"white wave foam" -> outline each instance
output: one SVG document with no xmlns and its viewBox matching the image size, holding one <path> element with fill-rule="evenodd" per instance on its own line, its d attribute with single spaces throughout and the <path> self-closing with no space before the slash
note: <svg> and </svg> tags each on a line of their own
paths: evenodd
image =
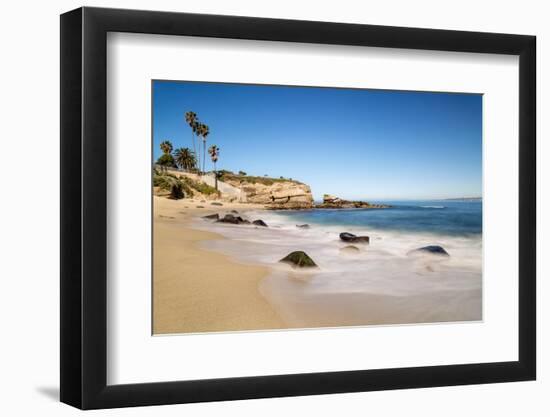
<svg viewBox="0 0 550 417">
<path fill-rule="evenodd" d="M 268 223 L 268 228 L 254 226 L 213 223 L 198 218 L 193 227 L 218 233 L 229 239 L 203 242 L 202 246 L 207 249 L 222 252 L 242 262 L 268 266 L 277 271 L 292 271 L 287 265 L 282 265 L 277 262 L 292 251 L 303 250 L 320 266 L 319 270 L 310 274 L 309 287 L 311 291 L 324 292 L 365 292 L 392 295 L 420 294 L 435 291 L 480 289 L 482 262 L 481 237 L 442 236 L 425 233 L 417 233 L 377 230 L 369 228 L 311 224 L 309 229 L 297 228 L 294 219 L 277 213 L 262 212 L 247 212 L 245 217 L 250 220 L 261 219 Z M 361 250 L 355 255 L 344 254 L 339 250 L 349 244 L 339 239 L 339 233 L 344 232 L 370 236 L 370 245 L 355 245 Z M 407 257 L 408 251 L 428 245 L 441 245 L 452 255 L 447 259 L 431 255 L 418 257 Z"/>
</svg>

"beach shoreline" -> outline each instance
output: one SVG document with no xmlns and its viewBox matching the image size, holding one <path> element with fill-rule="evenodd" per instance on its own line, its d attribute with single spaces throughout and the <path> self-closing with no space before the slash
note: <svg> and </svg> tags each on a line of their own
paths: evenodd
<svg viewBox="0 0 550 417">
<path fill-rule="evenodd" d="M 274 329 L 286 328 L 285 324 L 272 307 L 259 292 L 259 284 L 269 273 L 268 268 L 241 264 L 224 255 L 199 248 L 198 242 L 225 239 L 220 234 L 193 229 L 189 223 L 194 216 L 213 214 L 221 209 L 228 210 L 250 209 L 261 210 L 263 206 L 233 203 L 222 203 L 224 207 L 212 206 L 210 201 L 203 203 L 199 200 L 172 200 L 154 196 L 153 259 L 153 335 L 167 334 Z"/>
<path fill-rule="evenodd" d="M 347 244 L 338 239 L 337 229 L 354 231 L 354 228 L 314 225 L 306 229 L 299 229 L 285 212 L 275 213 L 260 205 L 222 202 L 222 206 L 190 199 L 176 201 L 155 197 L 155 253 L 161 251 L 162 255 L 155 255 L 155 311 L 155 334 L 318 328 L 451 322 L 473 322 L 482 320 L 482 297 L 480 259 L 464 265 L 463 259 L 473 259 L 471 255 L 480 251 L 478 247 L 460 237 L 444 238 L 441 243 L 454 253 L 449 260 L 428 257 L 417 260 L 406 255 L 411 246 L 432 244 L 435 236 L 377 231 L 370 228 L 371 244 L 363 247 L 353 256 L 339 251 Z M 296 270 L 277 261 L 293 250 L 306 250 L 321 267 L 313 272 Z M 249 220 L 265 219 L 270 227 L 221 223 L 201 218 L 215 213 L 222 217 L 232 212 Z M 185 257 L 185 261 L 174 259 L 174 252 Z M 170 255 L 162 259 L 168 247 Z"/>
</svg>

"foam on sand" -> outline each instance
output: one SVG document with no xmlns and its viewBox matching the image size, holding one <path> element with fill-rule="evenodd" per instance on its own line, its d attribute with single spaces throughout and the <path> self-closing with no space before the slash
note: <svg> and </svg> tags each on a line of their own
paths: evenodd
<svg viewBox="0 0 550 417">
<path fill-rule="evenodd" d="M 262 219 L 268 224 L 268 228 L 240 225 L 236 226 L 209 222 L 202 219 L 195 220 L 192 227 L 217 232 L 228 239 L 202 242 L 201 247 L 228 255 L 239 262 L 271 267 L 271 274 L 260 283 L 260 291 L 291 327 L 305 327 L 481 320 L 481 283 L 482 265 L 481 236 L 449 236 L 330 225 L 313 225 L 308 229 L 297 228 L 293 218 L 273 212 L 259 211 L 245 213 L 249 220 Z M 305 251 L 320 268 L 315 271 L 296 271 L 278 261 L 289 253 L 298 250 Z M 341 249 L 349 244 L 340 240 L 338 234 L 343 231 L 370 236 L 370 245 L 357 244 L 359 252 L 351 254 L 342 253 Z M 408 251 L 427 245 L 441 245 L 452 255 L 448 258 L 431 255 L 407 256 Z"/>
</svg>

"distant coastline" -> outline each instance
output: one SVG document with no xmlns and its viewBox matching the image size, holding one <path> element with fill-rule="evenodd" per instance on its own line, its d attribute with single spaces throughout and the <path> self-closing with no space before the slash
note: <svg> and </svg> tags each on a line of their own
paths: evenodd
<svg viewBox="0 0 550 417">
<path fill-rule="evenodd" d="M 482 197 L 461 197 L 459 198 L 450 198 L 444 199 L 441 201 L 481 201 L 482 199 Z"/>
</svg>

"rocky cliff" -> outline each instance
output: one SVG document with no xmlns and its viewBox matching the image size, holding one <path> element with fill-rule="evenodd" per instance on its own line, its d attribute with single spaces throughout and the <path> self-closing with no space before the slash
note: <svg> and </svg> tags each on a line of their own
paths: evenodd
<svg viewBox="0 0 550 417">
<path fill-rule="evenodd" d="M 276 209 L 307 209 L 313 207 L 313 198 L 310 187 L 297 181 L 286 179 L 279 179 L 264 177 L 256 177 L 228 174 L 223 174 L 223 181 L 242 190 L 243 196 L 247 203 L 265 204 L 266 207 Z"/>
</svg>

